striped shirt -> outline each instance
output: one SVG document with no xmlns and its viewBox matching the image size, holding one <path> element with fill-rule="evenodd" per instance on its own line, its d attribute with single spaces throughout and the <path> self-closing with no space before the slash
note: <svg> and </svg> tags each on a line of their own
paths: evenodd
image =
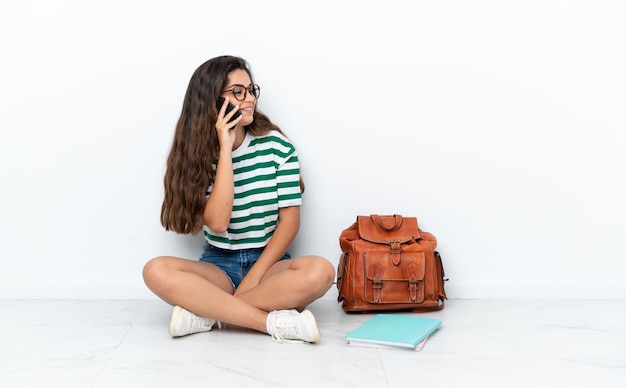
<svg viewBox="0 0 626 388">
<path fill-rule="evenodd" d="M 242 144 L 232 154 L 234 177 L 234 193 L 233 210 L 227 231 L 223 233 L 216 233 L 204 225 L 203 230 L 207 242 L 214 246 L 225 249 L 263 248 L 273 235 L 278 223 L 278 209 L 284 207 L 302 205 L 302 195 L 300 187 L 300 168 L 296 149 L 285 136 L 276 131 L 271 131 L 267 135 L 256 137 L 248 132 Z M 212 186 L 207 191 L 207 198 L 212 190 Z"/>
</svg>

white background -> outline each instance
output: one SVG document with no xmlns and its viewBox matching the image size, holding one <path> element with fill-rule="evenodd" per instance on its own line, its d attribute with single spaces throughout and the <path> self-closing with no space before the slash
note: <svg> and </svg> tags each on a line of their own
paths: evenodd
<svg viewBox="0 0 626 388">
<path fill-rule="evenodd" d="M 55 1 L 33 0 L 0 4 L 0 164 L 2 188 L 0 206 L 0 298 L 151 298 L 140 272 L 149 257 L 166 254 L 197 258 L 203 239 L 165 232 L 159 223 L 164 165 L 187 84 L 194 69 L 210 57 L 231 53 L 248 59 L 262 92 L 259 107 L 282 127 L 298 148 L 306 184 L 301 231 L 292 249 L 293 254 L 319 253 L 337 264 L 339 256 L 338 235 L 362 213 L 417 215 L 421 228 L 436 235 L 448 277 L 449 298 L 626 298 L 625 130 L 626 126 L 626 7 L 622 1 L 313 1 Z"/>
</svg>

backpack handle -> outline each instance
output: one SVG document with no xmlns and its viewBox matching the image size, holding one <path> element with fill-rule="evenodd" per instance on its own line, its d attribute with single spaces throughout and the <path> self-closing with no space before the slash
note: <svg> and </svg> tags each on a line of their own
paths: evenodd
<svg viewBox="0 0 626 388">
<path fill-rule="evenodd" d="M 387 232 L 392 232 L 398 229 L 402 224 L 403 219 L 402 215 L 396 214 L 392 216 L 381 216 L 377 214 L 370 215 L 370 217 L 375 225 L 379 228 Z"/>
</svg>

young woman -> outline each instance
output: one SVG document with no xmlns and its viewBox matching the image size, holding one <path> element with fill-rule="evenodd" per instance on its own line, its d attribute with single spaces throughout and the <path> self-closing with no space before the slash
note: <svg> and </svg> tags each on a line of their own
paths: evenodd
<svg viewBox="0 0 626 388">
<path fill-rule="evenodd" d="M 144 266 L 143 275 L 146 284 L 155 294 L 174 307 L 169 328 L 170 336 L 177 337 L 210 330 L 215 326 L 227 323 L 267 333 L 276 341 L 317 342 L 321 336 L 315 317 L 304 307 L 324 295 L 333 284 L 335 269 L 329 261 L 319 256 L 306 256 L 291 258 L 287 251 L 299 229 L 303 187 L 296 149 L 282 131 L 256 108 L 261 89 L 254 83 L 250 67 L 244 59 L 232 56 L 220 56 L 205 62 L 194 72 L 188 85 L 169 156 L 164 181 L 165 194 L 161 214 L 161 221 L 165 229 L 184 234 L 203 233 L 206 241 L 203 254 L 196 260 L 165 256 L 153 258 Z M 218 98 L 224 97 L 224 104 L 218 110 Z M 233 103 L 236 107 L 227 113 L 228 103 Z"/>
</svg>

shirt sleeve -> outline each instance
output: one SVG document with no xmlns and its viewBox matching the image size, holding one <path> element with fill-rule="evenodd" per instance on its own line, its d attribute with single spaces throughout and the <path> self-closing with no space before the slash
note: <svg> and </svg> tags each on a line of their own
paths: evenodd
<svg viewBox="0 0 626 388">
<path fill-rule="evenodd" d="M 302 203 L 302 194 L 300 186 L 300 167 L 297 152 L 292 145 L 290 152 L 282 159 L 277 168 L 277 180 L 278 202 L 279 207 L 300 206 Z"/>
</svg>

